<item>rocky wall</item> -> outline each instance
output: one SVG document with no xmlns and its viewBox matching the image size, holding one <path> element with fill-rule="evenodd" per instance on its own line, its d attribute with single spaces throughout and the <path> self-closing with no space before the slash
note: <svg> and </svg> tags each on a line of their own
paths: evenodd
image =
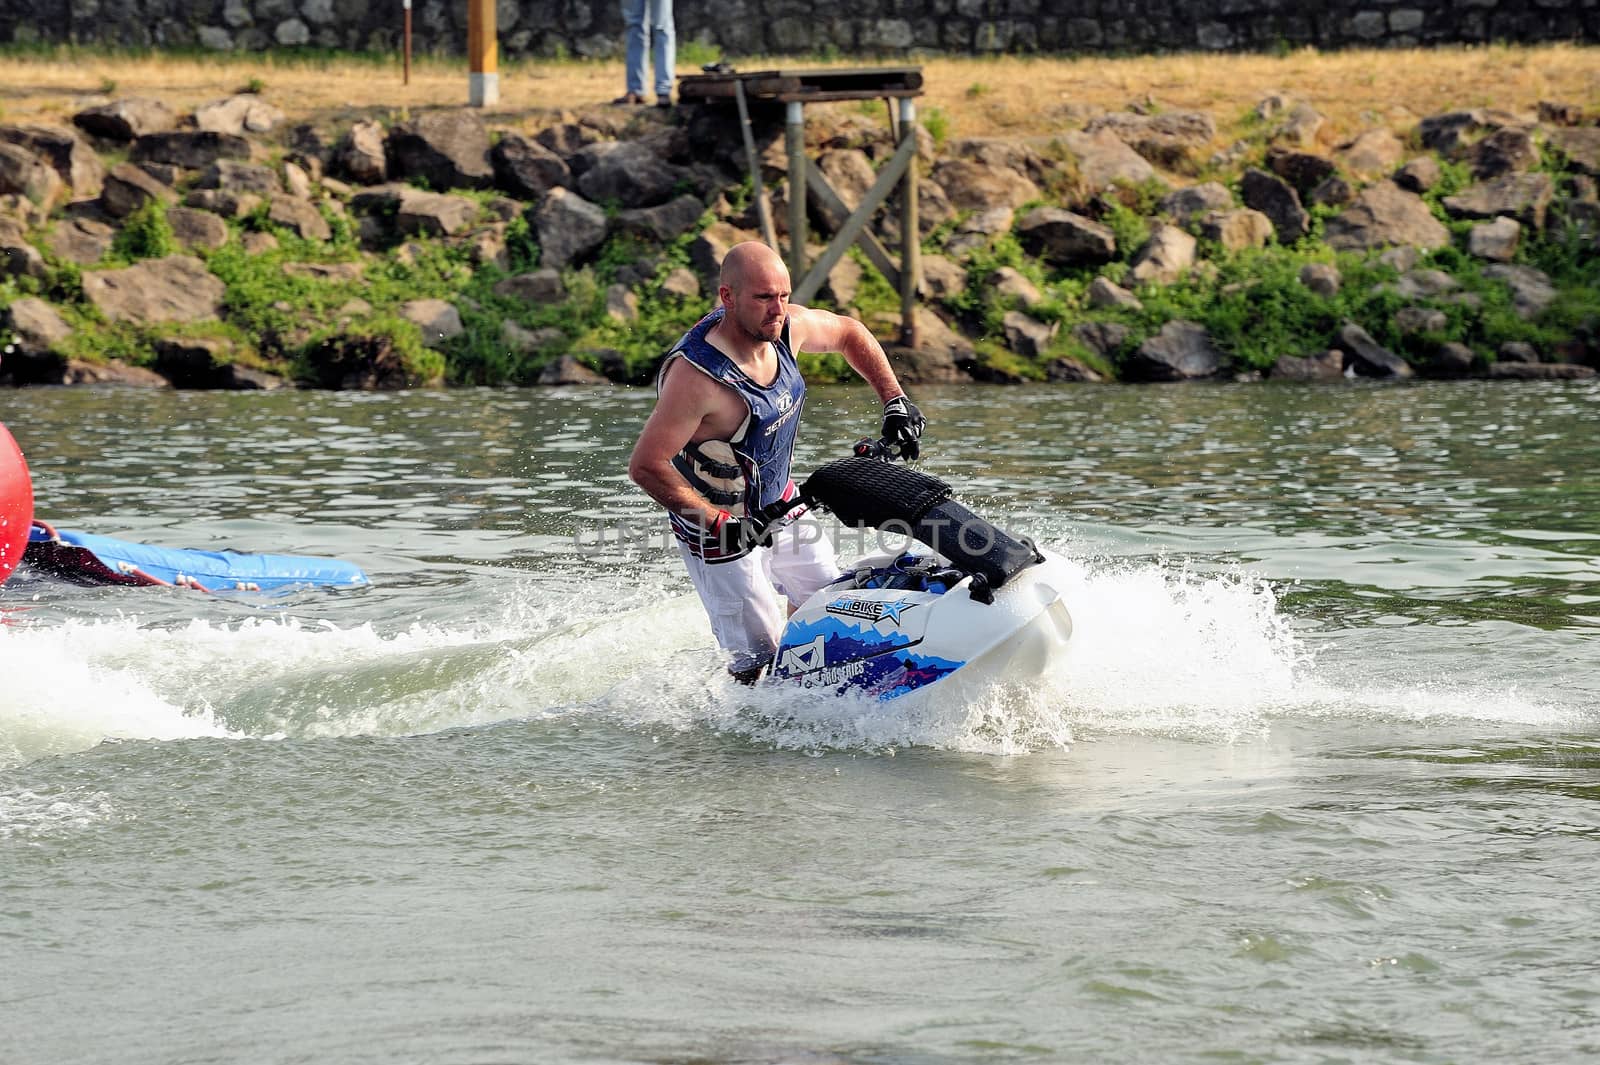
<svg viewBox="0 0 1600 1065">
<path fill-rule="evenodd" d="M 680 42 L 696 41 L 722 49 L 727 55 L 844 53 L 893 56 L 929 52 L 961 54 L 1113 51 L 1266 50 L 1287 46 L 1363 47 L 1472 42 L 1600 41 L 1600 0 L 747 0 L 726 0 L 717 4 L 678 5 L 677 28 Z M 191 47 L 247 51 L 296 46 L 373 51 L 396 49 L 403 20 L 401 0 L 0 0 L 0 43 L 52 42 L 142 47 Z M 502 56 L 614 56 L 620 51 L 621 17 L 618 3 L 575 0 L 499 0 L 496 15 Z M 460 53 L 465 45 L 467 0 L 413 0 L 414 38 L 418 52 Z"/>
</svg>

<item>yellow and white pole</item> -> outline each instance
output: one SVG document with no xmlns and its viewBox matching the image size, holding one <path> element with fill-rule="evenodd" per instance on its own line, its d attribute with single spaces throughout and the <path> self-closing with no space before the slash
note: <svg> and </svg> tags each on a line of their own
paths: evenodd
<svg viewBox="0 0 1600 1065">
<path fill-rule="evenodd" d="M 495 0 L 468 0 L 469 105 L 475 107 L 489 107 L 498 103 L 499 97 L 495 11 Z"/>
</svg>

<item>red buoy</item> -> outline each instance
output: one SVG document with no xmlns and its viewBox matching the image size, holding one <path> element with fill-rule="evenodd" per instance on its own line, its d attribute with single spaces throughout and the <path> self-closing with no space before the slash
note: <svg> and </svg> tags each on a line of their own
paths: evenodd
<svg viewBox="0 0 1600 1065">
<path fill-rule="evenodd" d="M 33 516 L 33 498 L 31 480 L 22 452 L 4 424 L 0 424 L 0 583 L 4 582 L 20 562 L 26 549 Z"/>
</svg>

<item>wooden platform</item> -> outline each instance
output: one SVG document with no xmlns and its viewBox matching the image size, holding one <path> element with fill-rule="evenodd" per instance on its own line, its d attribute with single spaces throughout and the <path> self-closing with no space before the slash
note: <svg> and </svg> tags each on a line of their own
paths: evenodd
<svg viewBox="0 0 1600 1065">
<path fill-rule="evenodd" d="M 753 71 L 734 71 L 683 76 L 678 79 L 679 103 L 732 101 L 736 96 L 741 82 L 748 100 L 803 103 L 887 98 L 908 98 L 922 95 L 923 77 L 919 66 L 804 70 L 788 69 Z"/>
</svg>

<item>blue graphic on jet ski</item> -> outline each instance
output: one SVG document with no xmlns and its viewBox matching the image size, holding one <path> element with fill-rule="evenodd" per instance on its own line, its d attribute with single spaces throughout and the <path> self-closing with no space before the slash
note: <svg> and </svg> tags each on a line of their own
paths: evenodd
<svg viewBox="0 0 1600 1065">
<path fill-rule="evenodd" d="M 826 464 L 808 478 L 799 495 L 806 504 L 829 510 L 847 526 L 905 530 L 925 548 L 864 558 L 797 608 L 783 631 L 767 682 L 849 692 L 881 700 L 895 699 L 936 686 L 961 698 L 974 698 L 991 685 L 1031 683 L 1041 677 L 1065 649 L 1072 627 L 1060 590 L 1068 583 L 1064 561 L 1000 530 L 950 498 L 951 488 L 940 480 L 889 461 L 885 446 L 864 440 L 853 458 Z"/>
</svg>

